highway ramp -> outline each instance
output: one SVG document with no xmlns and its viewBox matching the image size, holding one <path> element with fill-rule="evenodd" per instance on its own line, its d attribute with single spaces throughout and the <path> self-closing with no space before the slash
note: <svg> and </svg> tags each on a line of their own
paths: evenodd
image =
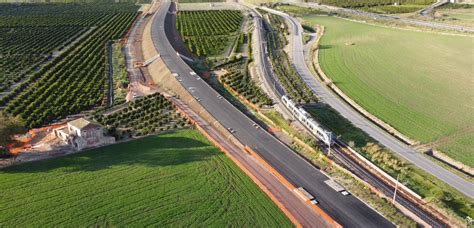
<svg viewBox="0 0 474 228">
<path fill-rule="evenodd" d="M 335 191 L 323 182 L 329 179 L 317 169 L 263 129 L 254 127 L 255 123 L 226 100 L 219 98 L 219 94 L 197 76 L 191 75 L 192 69 L 179 57 L 171 45 L 165 32 L 165 25 L 172 23 L 170 8 L 172 3 L 166 0 L 160 9 L 154 16 L 152 23 L 152 37 L 154 45 L 163 60 L 172 73 L 177 73 L 182 80 L 180 83 L 195 97 L 199 99 L 202 106 L 225 127 L 235 131 L 234 135 L 244 144 L 252 148 L 295 186 L 302 186 L 317 198 L 320 203 L 320 207 L 340 224 L 349 227 L 395 227 L 388 220 L 354 196 L 345 196 Z"/>
</svg>

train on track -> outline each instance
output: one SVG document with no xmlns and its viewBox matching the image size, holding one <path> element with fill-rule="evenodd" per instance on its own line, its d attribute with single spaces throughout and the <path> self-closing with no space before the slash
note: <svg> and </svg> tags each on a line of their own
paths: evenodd
<svg viewBox="0 0 474 228">
<path fill-rule="evenodd" d="M 297 104 L 284 94 L 281 99 L 283 103 L 293 115 L 297 119 L 320 140 L 327 146 L 334 144 L 334 140 L 336 139 L 335 135 L 330 131 L 326 130 L 320 125 L 319 125 L 317 121 L 312 118 L 310 114 L 306 112 L 303 108 L 297 106 Z"/>
</svg>

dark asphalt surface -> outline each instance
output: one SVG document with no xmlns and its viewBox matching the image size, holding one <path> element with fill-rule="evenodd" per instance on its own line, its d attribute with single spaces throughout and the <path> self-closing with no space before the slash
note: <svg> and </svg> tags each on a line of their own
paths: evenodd
<svg viewBox="0 0 474 228">
<path fill-rule="evenodd" d="M 257 129 L 252 125 L 256 124 L 226 100 L 218 98 L 219 94 L 206 83 L 197 76 L 191 75 L 192 70 L 182 59 L 177 56 L 176 52 L 171 45 L 165 33 L 165 26 L 172 22 L 172 16 L 169 11 L 171 4 L 169 0 L 164 2 L 158 13 L 155 16 L 152 23 L 152 36 L 155 48 L 159 51 L 163 60 L 169 69 L 174 73 L 178 73 L 184 87 L 188 89 L 194 96 L 200 99 L 202 106 L 224 126 L 227 128 L 231 128 L 235 131 L 234 135 L 243 143 L 254 149 L 268 162 L 292 183 L 296 186 L 302 186 L 315 196 L 320 203 L 320 207 L 338 222 L 342 225 L 348 227 L 394 227 L 394 225 L 358 199 L 351 195 L 347 197 L 335 191 L 324 183 L 328 178 L 322 173 L 278 140 L 261 128 Z"/>
</svg>

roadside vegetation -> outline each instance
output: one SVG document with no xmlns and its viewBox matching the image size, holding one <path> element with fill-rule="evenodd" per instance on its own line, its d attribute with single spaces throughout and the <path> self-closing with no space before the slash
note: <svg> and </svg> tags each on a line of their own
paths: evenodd
<svg viewBox="0 0 474 228">
<path fill-rule="evenodd" d="M 279 112 L 271 110 L 272 111 L 265 111 L 264 115 L 272 121 L 270 124 L 278 127 L 282 129 L 290 136 L 298 139 L 299 141 L 294 140 L 290 147 L 317 167 L 331 176 L 334 180 L 343 185 L 346 189 L 376 210 L 393 223 L 401 227 L 416 227 L 416 223 L 393 206 L 389 200 L 382 198 L 372 191 L 362 182 L 358 179 L 354 178 L 349 172 L 329 162 L 322 153 L 320 148 L 314 137 L 310 136 L 305 132 L 296 130 Z"/>
<path fill-rule="evenodd" d="M 9 15 L 18 15 L 5 17 L 26 25 L 33 23 L 37 25 L 42 24 L 53 27 L 70 24 L 76 24 L 88 28 L 96 27 L 92 32 L 61 54 L 34 72 L 29 78 L 0 100 L 0 106 L 6 105 L 5 112 L 14 116 L 19 115 L 29 128 L 38 127 L 71 114 L 75 114 L 104 104 L 106 100 L 107 89 L 106 54 L 106 43 L 110 40 L 118 39 L 122 37 L 136 16 L 137 5 L 129 4 L 98 4 L 89 5 L 79 4 L 35 4 L 18 7 L 7 7 Z"/>
<path fill-rule="evenodd" d="M 246 33 L 241 33 L 237 42 L 234 53 L 238 53 L 237 56 L 230 60 L 226 63 L 222 65 L 214 67 L 217 69 L 223 69 L 227 71 L 224 75 L 220 76 L 220 81 L 224 83 L 235 91 L 239 94 L 243 96 L 250 102 L 254 104 L 259 107 L 266 105 L 271 105 L 272 101 L 268 95 L 260 88 L 251 76 L 249 72 L 249 64 L 253 63 L 252 50 L 252 33 L 244 34 Z M 245 59 L 243 56 L 243 50 L 247 51 Z"/>
<path fill-rule="evenodd" d="M 272 100 L 268 96 L 256 83 L 249 74 L 248 69 L 248 64 L 240 62 L 243 60 L 236 63 L 230 63 L 223 66 L 223 68 L 228 72 L 221 76 L 222 82 L 229 86 L 252 103 L 260 107 L 266 105 L 272 105 Z"/>
<path fill-rule="evenodd" d="M 269 14 L 264 11 L 259 11 L 265 14 L 270 19 L 264 23 L 266 31 L 268 49 L 273 71 L 274 71 L 279 81 L 284 88 L 288 96 L 295 101 L 301 103 L 307 103 L 317 101 L 316 97 L 308 86 L 301 78 L 291 63 L 284 49 L 288 44 L 287 35 L 289 36 L 288 27 L 283 18 L 273 14 Z"/>
<path fill-rule="evenodd" d="M 451 157 L 473 167 L 474 163 L 474 141 L 465 140 L 468 135 L 472 135 L 474 127 L 474 111 L 471 106 L 473 93 L 470 84 L 465 82 L 471 81 L 472 71 L 471 67 L 474 56 L 469 48 L 472 43 L 472 37 L 419 32 L 386 28 L 329 17 L 303 17 L 305 23 L 313 25 L 319 24 L 325 27 L 325 33 L 320 40 L 319 61 L 322 69 L 342 91 L 368 111 L 411 138 L 431 145 L 436 149 L 440 149 Z"/>
<path fill-rule="evenodd" d="M 228 158 L 195 130 L 182 130 L 100 148 L 73 155 L 15 166 L 0 170 L 2 196 L 0 200 L 0 224 L 7 226 L 38 226 L 42 227 L 61 226 L 169 226 L 174 227 L 201 226 L 222 227 L 230 224 L 241 227 L 292 227 L 291 223 L 274 203 L 259 189 L 255 183 Z"/>
<path fill-rule="evenodd" d="M 145 96 L 128 103 L 127 107 L 111 113 L 105 113 L 97 112 L 93 115 L 93 119 L 102 124 L 108 129 L 109 133 L 114 136 L 119 140 L 125 138 L 129 138 L 133 136 L 140 136 L 159 133 L 168 130 L 181 128 L 189 126 L 189 124 L 187 120 L 174 110 L 170 102 L 158 93 L 156 93 L 151 95 Z"/>
<path fill-rule="evenodd" d="M 310 0 L 310 2 L 317 2 L 322 4 L 331 5 L 335 6 L 348 8 L 359 7 L 382 6 L 387 5 L 392 5 L 396 3 L 402 5 L 428 5 L 432 4 L 436 1 L 434 0 L 360 0 L 356 1 L 352 0 Z"/>
<path fill-rule="evenodd" d="M 308 15 L 320 14 L 321 15 L 327 15 L 328 13 L 318 9 L 308 7 L 304 7 L 293 5 L 282 3 L 268 3 L 267 6 L 276 10 L 287 12 L 289 14 L 301 16 Z"/>
<path fill-rule="evenodd" d="M 238 35 L 239 30 L 243 20 L 243 16 L 241 12 L 237 10 L 213 10 L 209 11 L 180 11 L 178 14 L 176 24 L 177 28 L 189 51 L 200 57 L 204 57 L 221 55 L 229 45 Z"/>
<path fill-rule="evenodd" d="M 126 100 L 126 96 L 128 92 L 128 88 L 129 80 L 126 65 L 126 61 L 125 56 L 123 52 L 123 45 L 120 43 L 112 43 L 112 70 L 113 74 L 114 98 L 114 105 L 123 104 Z"/>
<path fill-rule="evenodd" d="M 449 216 L 457 218 L 458 221 L 464 221 L 468 216 L 472 218 L 474 215 L 474 210 L 472 206 L 474 201 L 436 178 L 412 165 L 396 155 L 391 151 L 381 146 L 373 139 L 361 130 L 353 125 L 347 120 L 339 115 L 336 111 L 325 105 L 315 107 L 306 107 L 306 110 L 316 119 L 337 135 L 342 140 L 362 155 L 384 170 L 396 179 L 398 174 L 400 182 L 404 184 L 424 198 L 430 204 L 443 209 Z"/>
<path fill-rule="evenodd" d="M 384 14 L 395 14 L 410 13 L 418 11 L 426 7 L 423 5 L 385 5 L 383 6 L 378 6 L 366 7 L 360 8 L 363 10 L 369 12 Z"/>
</svg>

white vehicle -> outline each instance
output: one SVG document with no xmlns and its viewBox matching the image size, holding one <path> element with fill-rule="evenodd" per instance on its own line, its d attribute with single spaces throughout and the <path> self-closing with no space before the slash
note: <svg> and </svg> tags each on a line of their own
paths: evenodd
<svg viewBox="0 0 474 228">
<path fill-rule="evenodd" d="M 175 77 L 178 77 L 180 75 L 177 73 L 173 73 L 171 74 Z"/>
<path fill-rule="evenodd" d="M 316 205 L 320 203 L 315 199 L 314 199 L 310 201 L 313 205 Z"/>
<path fill-rule="evenodd" d="M 227 128 L 228 131 L 233 134 L 233 133 L 237 132 L 236 131 L 229 127 L 230 128 Z"/>
<path fill-rule="evenodd" d="M 193 76 L 197 74 L 193 71 L 192 72 L 191 70 L 190 75 L 194 75 Z"/>
<path fill-rule="evenodd" d="M 345 196 L 350 195 L 350 193 L 348 191 L 344 190 L 340 192 L 341 194 Z"/>
<path fill-rule="evenodd" d="M 306 112 L 303 108 L 297 106 L 295 102 L 294 102 L 285 95 L 281 97 L 283 103 L 297 120 L 301 122 L 304 126 L 310 130 L 312 134 L 313 134 L 319 139 L 327 145 L 332 145 L 334 142 L 333 138 L 335 138 L 332 132 L 326 130 L 321 126 L 312 118 L 310 114 Z"/>
</svg>

